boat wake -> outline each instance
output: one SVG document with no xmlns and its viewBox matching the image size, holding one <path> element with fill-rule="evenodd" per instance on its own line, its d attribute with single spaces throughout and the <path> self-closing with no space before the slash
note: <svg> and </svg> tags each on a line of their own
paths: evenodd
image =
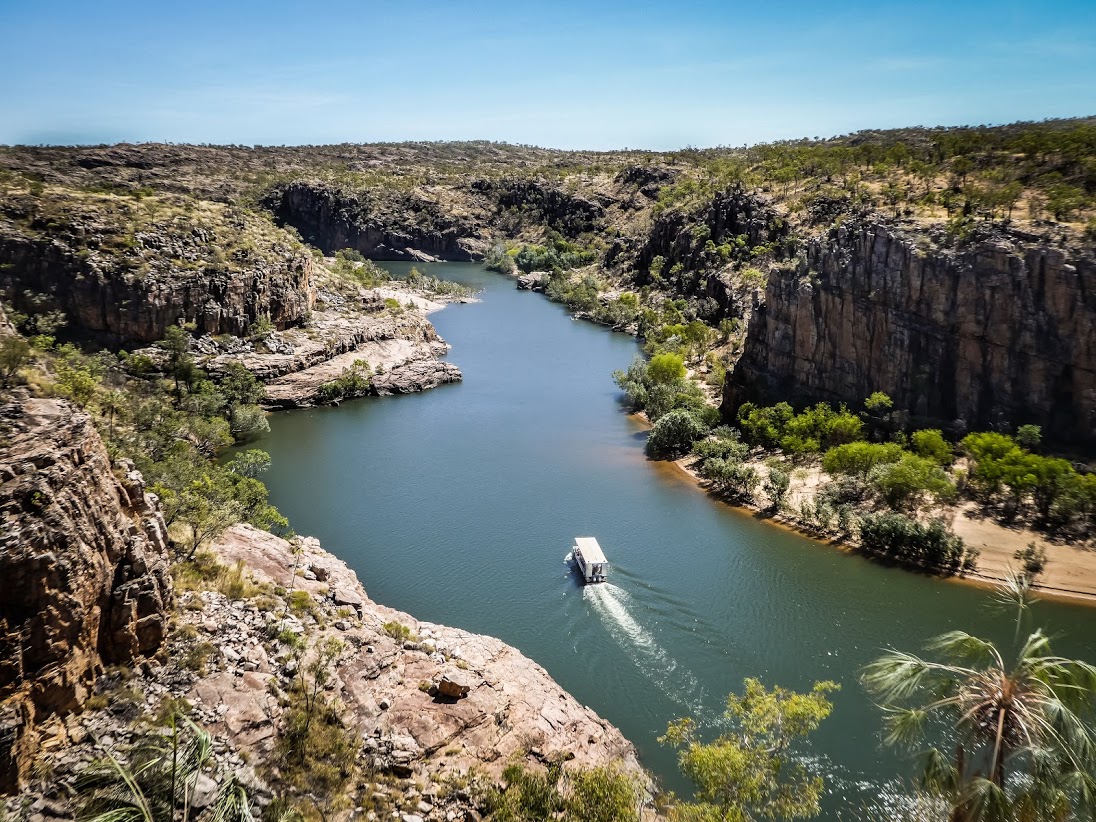
<svg viewBox="0 0 1096 822">
<path fill-rule="evenodd" d="M 718 717 L 705 707 L 707 695 L 694 674 L 679 665 L 657 641 L 653 634 L 642 626 L 633 616 L 628 606 L 631 598 L 627 592 L 611 583 L 584 586 L 583 595 L 620 644 L 630 650 L 634 663 L 661 691 L 686 709 L 702 726 L 711 726 L 718 723 Z"/>
</svg>

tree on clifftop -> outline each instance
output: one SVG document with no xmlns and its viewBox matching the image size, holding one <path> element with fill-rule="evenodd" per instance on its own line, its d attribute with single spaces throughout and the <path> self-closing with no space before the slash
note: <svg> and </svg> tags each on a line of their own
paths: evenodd
<svg viewBox="0 0 1096 822">
<path fill-rule="evenodd" d="M 689 718 L 672 721 L 659 741 L 677 749 L 679 767 L 697 785 L 696 802 L 683 802 L 675 807 L 672 818 L 689 822 L 745 821 L 763 818 L 807 818 L 817 814 L 824 783 L 822 777 L 811 775 L 793 756 L 795 745 L 810 734 L 831 712 L 833 707 L 826 695 L 840 687 L 832 682 L 817 682 L 809 693 L 801 694 L 778 687 L 768 690 L 757 679 L 746 679 L 743 695 L 729 694 L 725 716 L 734 729 L 707 744 L 696 739 L 696 721 Z"/>
</svg>

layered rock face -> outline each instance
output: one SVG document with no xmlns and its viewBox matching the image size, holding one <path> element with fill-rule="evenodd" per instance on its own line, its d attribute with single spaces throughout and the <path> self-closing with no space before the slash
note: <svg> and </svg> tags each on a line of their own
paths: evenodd
<svg viewBox="0 0 1096 822">
<path fill-rule="evenodd" d="M 488 195 L 495 201 L 497 210 L 501 212 L 512 209 L 522 214 L 523 221 L 542 224 L 567 236 L 576 237 L 585 232 L 598 230 L 607 214 L 604 206 L 614 202 L 614 198 L 601 194 L 602 202 L 596 202 L 592 197 L 580 196 L 539 180 L 515 179 L 505 179 L 500 181 L 482 180 L 472 182 L 471 189 Z"/>
<path fill-rule="evenodd" d="M 104 664 L 125 663 L 157 649 L 165 637 L 171 593 L 166 556 L 166 529 L 154 498 L 145 493 L 140 473 L 130 470 L 121 481 L 114 476 L 106 450 L 88 416 L 62 400 L 15 398 L 0 408 L 0 435 L 5 441 L 4 461 L 0 465 L 0 572 L 4 594 L 0 598 L 0 792 L 11 790 L 35 751 L 34 725 L 79 709 Z"/>
<path fill-rule="evenodd" d="M 199 333 L 243 335 L 262 318 L 280 329 L 303 322 L 312 304 L 313 258 L 284 232 L 255 216 L 218 204 L 178 205 L 168 200 L 130 202 L 121 198 L 85 195 L 63 191 L 46 198 L 10 201 L 0 213 L 0 293 L 19 310 L 33 313 L 56 308 L 66 313 L 70 332 L 81 337 L 96 337 L 109 344 L 130 345 L 161 340 L 167 327 L 182 322 L 193 323 Z"/>
<path fill-rule="evenodd" d="M 1092 443 L 1096 437 L 1096 260 L 1091 251 L 1068 251 L 1030 243 L 1019 233 L 993 235 L 955 250 L 922 245 L 894 228 L 871 222 L 849 221 L 808 243 L 796 277 L 777 271 L 769 279 L 764 303 L 754 310 L 742 358 L 726 386 L 725 413 L 747 400 L 800 402 L 821 399 L 857 403 L 873 391 L 888 392 L 899 409 L 964 430 L 1035 422 L 1050 438 Z"/>
<path fill-rule="evenodd" d="M 715 194 L 706 208 L 695 215 L 673 210 L 656 219 L 644 243 L 638 250 L 634 263 L 640 283 L 651 280 L 645 276 L 657 256 L 664 260 L 660 276 L 674 294 L 701 299 L 702 318 L 715 324 L 724 317 L 741 317 L 749 312 L 752 302 L 731 273 L 724 269 L 725 260 L 718 259 L 708 244 L 709 239 L 714 246 L 732 243 L 736 254 L 748 254 L 750 249 L 762 246 L 772 248 L 778 255 L 791 254 L 794 246 L 788 239 L 788 223 L 761 196 L 735 187 Z M 677 263 L 685 270 L 679 274 L 671 273 Z"/>
<path fill-rule="evenodd" d="M 470 261 L 483 250 L 475 239 L 481 225 L 470 217 L 451 213 L 428 201 L 412 199 L 385 207 L 361 194 L 346 193 L 325 184 L 297 181 L 271 192 L 263 203 L 282 224 L 293 226 L 306 241 L 329 253 L 348 248 L 356 250 L 368 258 L 386 260 L 440 259 L 455 261 Z"/>
</svg>

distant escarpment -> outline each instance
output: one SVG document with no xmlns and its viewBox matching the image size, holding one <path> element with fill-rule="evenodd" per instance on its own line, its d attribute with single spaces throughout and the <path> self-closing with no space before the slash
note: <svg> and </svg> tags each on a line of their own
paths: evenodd
<svg viewBox="0 0 1096 822">
<path fill-rule="evenodd" d="M 111 346 L 147 343 L 163 338 L 166 327 L 182 322 L 193 323 L 199 333 L 244 335 L 260 320 L 280 329 L 300 324 L 312 306 L 312 258 L 300 243 L 256 213 L 232 206 L 171 196 L 129 197 L 51 187 L 34 196 L 11 191 L 0 203 L 0 293 L 16 310 L 32 313 L 58 309 L 66 315 L 70 332 L 82 338 L 93 337 Z"/>
<path fill-rule="evenodd" d="M 342 249 L 354 249 L 370 259 L 391 260 L 437 260 L 468 261 L 482 255 L 487 243 L 479 236 L 482 223 L 475 215 L 446 209 L 428 198 L 412 194 L 379 198 L 364 192 L 345 191 L 329 184 L 298 181 L 274 188 L 262 202 L 281 224 L 294 227 L 307 242 L 329 253 Z"/>
<path fill-rule="evenodd" d="M 4 594 L 0 598 L 0 794 L 14 789 L 36 754 L 38 726 L 79 710 L 105 665 L 131 662 L 135 657 L 157 651 L 165 637 L 172 594 L 167 564 L 166 528 L 155 499 L 145 493 L 140 473 L 122 468 L 122 479 L 115 477 L 105 448 L 88 415 L 63 401 L 10 396 L 0 413 L 0 572 Z"/>
<path fill-rule="evenodd" d="M 1033 423 L 1042 425 L 1047 436 L 1063 441 L 1096 441 L 1096 258 L 1091 249 L 1050 247 L 1021 232 L 987 231 L 952 248 L 925 232 L 916 234 L 873 220 L 849 220 L 808 241 L 795 276 L 776 270 L 769 278 L 764 303 L 754 310 L 741 359 L 727 383 L 724 409 L 731 411 L 746 400 L 805 402 L 818 399 L 857 402 L 875 390 L 889 393 L 898 409 L 962 429 Z"/>
</svg>

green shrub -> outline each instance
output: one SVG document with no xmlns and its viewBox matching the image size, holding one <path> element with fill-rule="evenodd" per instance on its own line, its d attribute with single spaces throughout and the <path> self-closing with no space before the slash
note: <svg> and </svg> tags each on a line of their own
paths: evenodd
<svg viewBox="0 0 1096 822">
<path fill-rule="evenodd" d="M 315 401 L 320 404 L 328 404 L 347 399 L 365 396 L 371 392 L 373 371 L 369 363 L 363 360 L 355 360 L 351 366 L 344 369 L 342 374 L 334 380 L 323 383 L 316 391 Z"/>
<path fill-rule="evenodd" d="M 924 524 L 898 513 L 870 514 L 860 519 L 860 542 L 865 551 L 903 564 L 917 566 L 951 575 L 973 565 L 973 555 L 966 551 L 962 538 L 952 533 L 942 521 L 936 520 Z"/>
<path fill-rule="evenodd" d="M 692 453 L 702 462 L 712 458 L 729 459 L 740 461 L 745 459 L 749 451 L 748 446 L 741 442 L 736 432 L 730 436 L 713 436 L 698 441 L 693 445 Z"/>
<path fill-rule="evenodd" d="M 383 628 L 388 635 L 400 643 L 413 640 L 413 633 L 410 628 L 396 621 L 391 621 L 384 624 Z"/>
<path fill-rule="evenodd" d="M 790 477 L 787 472 L 779 468 L 770 467 L 763 489 L 770 498 L 775 508 L 780 508 L 783 504 L 790 487 Z"/>
<path fill-rule="evenodd" d="M 492 247 L 485 257 L 484 262 L 485 268 L 507 275 L 513 274 L 517 267 L 514 258 L 509 252 L 505 245 L 499 244 Z"/>
<path fill-rule="evenodd" d="M 648 437 L 646 448 L 648 455 L 654 458 L 667 459 L 677 458 L 689 452 L 695 442 L 707 433 L 708 427 L 691 412 L 685 409 L 674 409 L 661 416 L 654 425 Z"/>
<path fill-rule="evenodd" d="M 953 500 L 956 494 L 955 485 L 936 461 L 905 452 L 896 462 L 876 466 L 869 474 L 869 482 L 884 501 L 893 509 L 917 509 L 928 494 L 939 502 L 947 502 Z"/>
<path fill-rule="evenodd" d="M 954 458 L 951 446 L 944 438 L 942 432 L 938 429 L 926 429 L 913 432 L 910 438 L 911 448 L 918 455 L 932 460 L 943 466 L 950 465 Z"/>
<path fill-rule="evenodd" d="M 705 461 L 701 470 L 702 475 L 711 480 L 721 492 L 746 500 L 752 499 L 760 480 L 759 473 L 754 467 L 743 462 L 727 459 L 713 458 Z"/>
<path fill-rule="evenodd" d="M 904 450 L 896 443 L 880 443 L 854 442 L 837 446 L 826 452 L 823 458 L 823 469 L 832 476 L 840 474 L 866 476 L 875 466 L 896 462 L 903 456 Z"/>
<path fill-rule="evenodd" d="M 685 379 L 687 372 L 682 357 L 678 355 L 669 353 L 664 353 L 653 356 L 647 366 L 647 377 L 651 383 L 663 385 L 676 385 Z"/>
</svg>

